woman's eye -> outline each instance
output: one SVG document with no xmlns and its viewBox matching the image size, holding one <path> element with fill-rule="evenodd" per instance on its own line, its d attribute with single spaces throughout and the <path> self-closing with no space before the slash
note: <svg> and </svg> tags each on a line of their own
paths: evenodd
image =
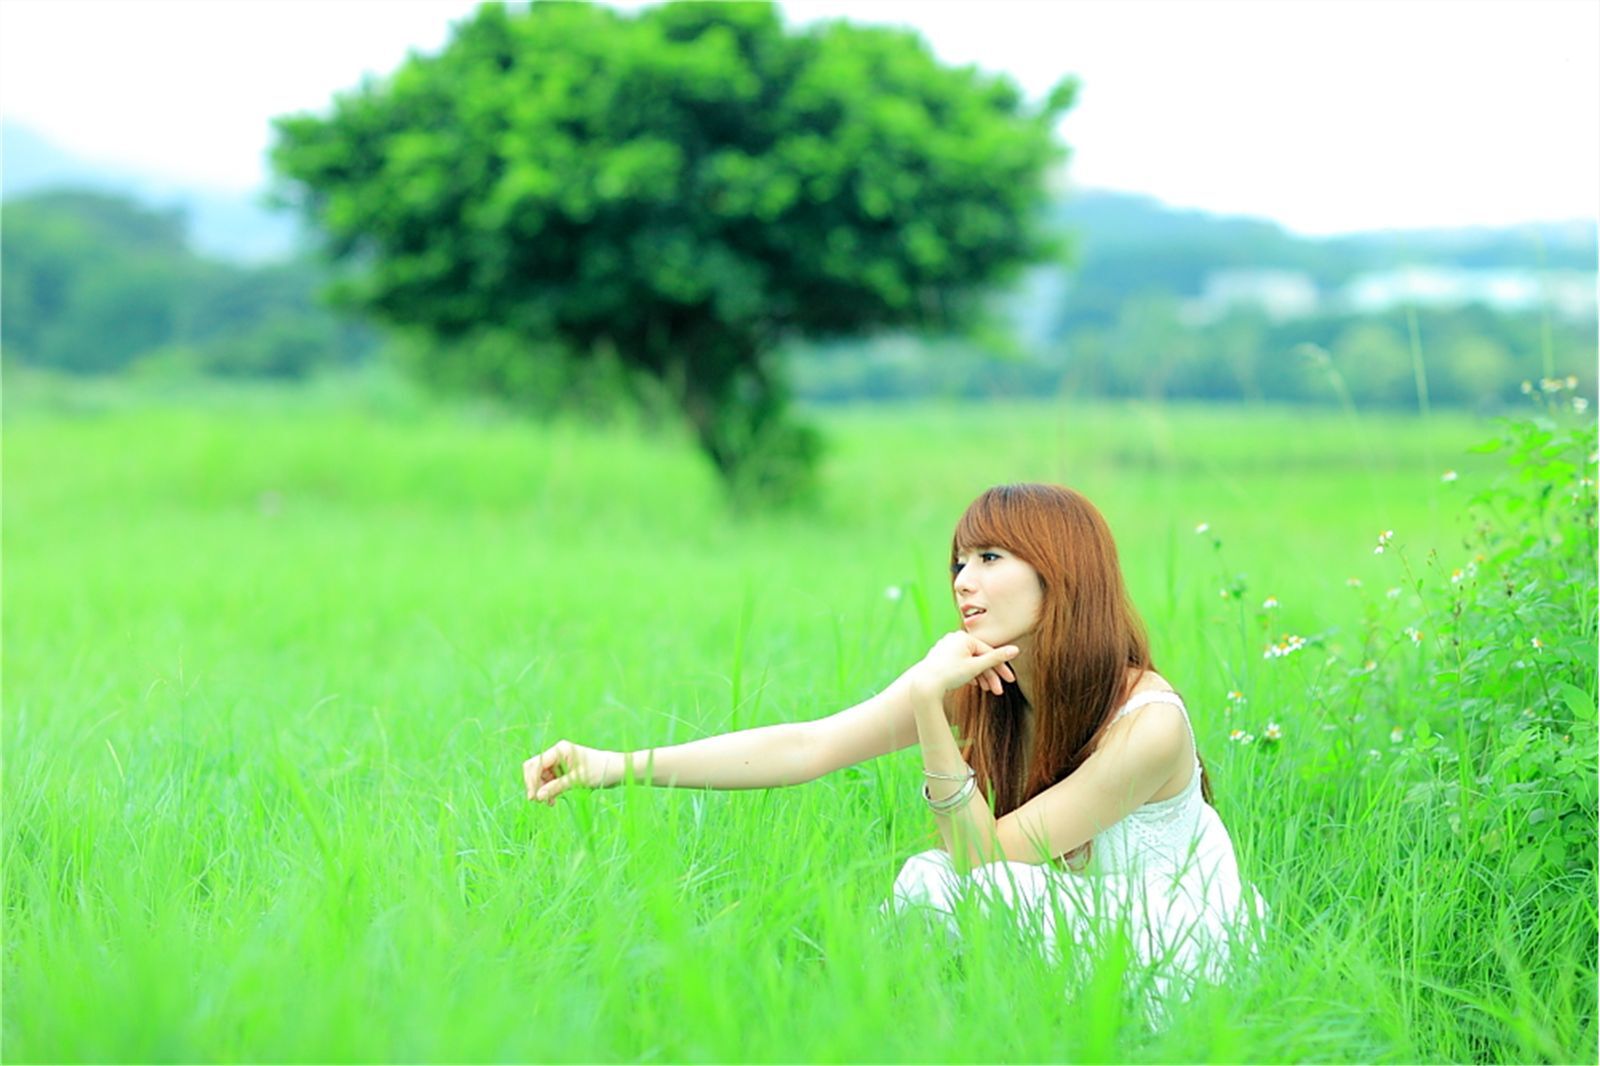
<svg viewBox="0 0 1600 1066">
<path fill-rule="evenodd" d="M 998 553 L 992 552 L 981 552 L 979 558 L 986 562 L 990 562 L 998 559 L 1001 557 Z"/>
</svg>

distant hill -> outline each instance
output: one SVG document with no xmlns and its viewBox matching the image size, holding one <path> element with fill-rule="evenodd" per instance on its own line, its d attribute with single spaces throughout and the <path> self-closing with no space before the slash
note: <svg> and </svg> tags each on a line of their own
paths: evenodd
<svg viewBox="0 0 1600 1066">
<path fill-rule="evenodd" d="M 86 160 L 60 148 L 24 126 L 0 122 L 0 198 L 7 199 L 52 189 L 77 189 L 107 192 L 128 196 L 153 207 L 181 210 L 190 239 L 196 251 L 218 258 L 247 263 L 284 259 L 293 253 L 297 245 L 300 224 L 288 214 L 270 210 L 250 195 L 186 186 L 137 172 Z"/>
<path fill-rule="evenodd" d="M 1527 227 L 1379 232 L 1332 238 L 1301 238 L 1264 219 L 1224 216 L 1166 206 L 1151 197 L 1085 188 L 1071 192 L 1054 208 L 1049 221 L 1067 233 L 1074 249 L 1070 271 L 1045 268 L 1049 280 L 1031 282 L 1033 292 L 1056 288 L 1070 273 L 1089 285 L 1124 294 L 1147 286 L 1189 295 L 1199 293 L 1210 273 L 1241 269 L 1301 270 L 1320 286 L 1337 288 L 1358 275 L 1406 264 L 1467 268 L 1595 270 L 1597 259 L 1597 228 L 1595 220 L 1544 223 Z M 297 248 L 300 226 L 290 214 L 272 211 L 251 196 L 182 185 L 77 157 L 21 125 L 0 123 L 0 195 L 7 199 L 47 189 L 68 187 L 120 193 L 154 207 L 182 209 L 197 252 L 243 263 L 285 258 Z"/>
<path fill-rule="evenodd" d="M 1069 234 L 1075 246 L 1074 267 L 1122 289 L 1136 289 L 1135 278 L 1121 279 L 1121 273 L 1138 274 L 1174 292 L 1197 292 L 1207 274 L 1236 268 L 1302 270 L 1321 286 L 1335 287 L 1363 273 L 1409 264 L 1468 269 L 1546 269 L 1595 271 L 1600 254 L 1596 220 L 1555 221 L 1516 227 L 1379 231 L 1327 238 L 1298 237 L 1270 221 L 1171 208 L 1148 196 L 1082 189 L 1061 200 L 1050 221 Z"/>
</svg>

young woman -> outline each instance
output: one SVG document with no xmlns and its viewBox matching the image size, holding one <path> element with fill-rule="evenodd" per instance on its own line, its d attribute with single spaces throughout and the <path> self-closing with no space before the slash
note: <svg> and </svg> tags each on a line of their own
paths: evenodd
<svg viewBox="0 0 1600 1066">
<path fill-rule="evenodd" d="M 797 784 L 914 744 L 920 746 L 925 784 L 922 793 L 945 846 L 910 858 L 895 881 L 893 907 L 923 907 L 948 920 L 961 893 L 974 888 L 1038 916 L 1047 948 L 1054 950 L 1060 920 L 1079 946 L 1114 927 L 1125 932 L 1138 958 L 1184 980 L 1220 973 L 1239 927 L 1242 890 L 1231 842 L 1214 809 L 1183 701 L 1153 665 L 1145 633 L 1125 591 L 1113 540 L 1101 514 L 1082 496 L 1060 486 L 1024 484 L 990 488 L 967 509 L 954 532 L 951 553 L 952 589 L 961 627 L 937 641 L 924 658 L 872 699 L 823 719 L 762 727 L 629 754 L 586 748 L 564 740 L 523 763 L 527 797 L 552 805 L 569 787 L 609 787 L 628 779 L 658 785 L 738 789 Z"/>
</svg>

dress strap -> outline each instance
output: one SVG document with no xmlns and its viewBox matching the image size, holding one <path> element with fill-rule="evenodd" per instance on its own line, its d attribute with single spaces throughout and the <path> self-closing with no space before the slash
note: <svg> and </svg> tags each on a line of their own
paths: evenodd
<svg viewBox="0 0 1600 1066">
<path fill-rule="evenodd" d="M 1181 697 L 1175 691 L 1167 690 L 1148 690 L 1136 694 L 1120 707 L 1114 716 L 1114 720 L 1152 703 L 1161 702 L 1169 703 L 1177 706 L 1183 711 L 1186 721 L 1188 717 L 1186 708 Z"/>
</svg>

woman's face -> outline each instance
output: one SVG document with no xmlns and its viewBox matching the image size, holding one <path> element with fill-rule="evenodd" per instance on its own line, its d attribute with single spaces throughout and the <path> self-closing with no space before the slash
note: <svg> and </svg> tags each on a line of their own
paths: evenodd
<svg viewBox="0 0 1600 1066">
<path fill-rule="evenodd" d="M 1023 643 L 1036 627 L 1043 603 L 1043 592 L 1038 573 L 1031 565 L 1003 548 L 985 547 L 962 551 L 953 567 L 953 591 L 963 630 L 992 646 Z"/>
</svg>

